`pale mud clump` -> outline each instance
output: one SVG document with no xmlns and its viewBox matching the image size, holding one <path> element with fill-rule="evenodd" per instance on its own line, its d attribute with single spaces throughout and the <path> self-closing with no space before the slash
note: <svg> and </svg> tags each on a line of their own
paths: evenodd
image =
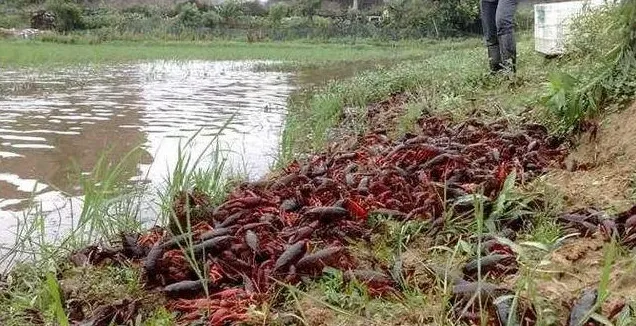
<svg viewBox="0 0 636 326">
<path fill-rule="evenodd" d="M 636 141 L 636 103 L 629 108 L 620 113 L 607 116 L 598 129 L 595 140 L 587 136 L 581 137 L 581 142 L 575 151 L 571 153 L 567 160 L 566 166 L 571 167 L 575 171 L 555 170 L 548 174 L 546 180 L 550 184 L 565 195 L 568 206 L 579 208 L 589 206 L 594 206 L 621 211 L 630 208 L 634 199 L 632 179 L 636 170 Z"/>
<path fill-rule="evenodd" d="M 311 326 L 322 326 L 333 325 L 337 321 L 338 317 L 335 311 L 324 305 L 317 302 L 310 298 L 306 297 L 299 300 L 299 307 L 306 323 Z"/>
</svg>

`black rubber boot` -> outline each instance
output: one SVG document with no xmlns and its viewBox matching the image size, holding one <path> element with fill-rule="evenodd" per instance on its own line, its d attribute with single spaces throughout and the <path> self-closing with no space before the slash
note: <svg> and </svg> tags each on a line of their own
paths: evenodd
<svg viewBox="0 0 636 326">
<path fill-rule="evenodd" d="M 513 33 L 507 33 L 499 36 L 499 42 L 501 50 L 502 67 L 508 72 L 516 73 L 516 45 L 515 38 Z"/>
<path fill-rule="evenodd" d="M 491 72 L 496 72 L 502 69 L 502 64 L 501 53 L 499 45 L 490 45 L 492 46 L 488 46 L 488 50 L 489 64 Z"/>
</svg>

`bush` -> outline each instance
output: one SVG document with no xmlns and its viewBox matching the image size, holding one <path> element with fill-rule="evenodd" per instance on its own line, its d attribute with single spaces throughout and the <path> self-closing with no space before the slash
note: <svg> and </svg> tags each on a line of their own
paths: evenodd
<svg viewBox="0 0 636 326">
<path fill-rule="evenodd" d="M 471 31 L 473 23 L 479 18 L 479 0 L 448 0 L 444 1 L 426 0 L 392 0 L 387 4 L 387 8 L 389 17 L 387 22 L 388 26 L 401 32 L 401 37 L 416 37 L 429 36 L 440 37 L 453 36 Z"/>
<path fill-rule="evenodd" d="M 174 22 L 179 23 L 177 18 L 170 20 L 157 16 L 145 17 L 141 14 L 137 13 L 125 13 L 120 16 L 115 27 L 120 33 L 143 34 L 162 33 L 166 33 L 169 25 Z"/>
<path fill-rule="evenodd" d="M 439 23 L 438 29 L 443 36 L 450 36 L 460 34 L 469 30 L 469 26 L 479 17 L 479 0 L 446 0 L 436 2 L 436 8 L 434 12 L 434 19 Z"/>
<path fill-rule="evenodd" d="M 438 34 L 435 19 L 435 10 L 427 0 L 392 0 L 387 6 L 389 16 L 385 24 L 390 28 L 398 30 L 402 33 L 401 37 L 418 37 Z"/>
<path fill-rule="evenodd" d="M 202 17 L 201 13 L 195 5 L 191 3 L 185 3 L 181 8 L 181 10 L 177 18 L 178 23 L 185 27 L 194 28 L 202 26 Z"/>
<path fill-rule="evenodd" d="M 5 0 L 4 2 L 0 1 L 1 2 L 11 7 L 16 8 L 21 8 L 36 5 L 40 5 L 46 2 L 44 1 L 46 0 Z"/>
<path fill-rule="evenodd" d="M 268 17 L 271 22 L 276 25 L 280 24 L 283 18 L 288 17 L 290 13 L 291 9 L 289 5 L 288 4 L 283 2 L 279 2 L 274 4 L 269 8 Z"/>
<path fill-rule="evenodd" d="M 22 15 L 12 14 L 0 14 L 0 28 L 18 28 L 28 26 L 28 20 L 25 19 Z"/>
<path fill-rule="evenodd" d="M 524 6 L 517 11 L 515 18 L 515 25 L 518 30 L 523 31 L 533 30 L 534 26 L 534 10 L 528 6 Z"/>
<path fill-rule="evenodd" d="M 268 14 L 268 10 L 258 1 L 248 1 L 242 3 L 242 8 L 241 10 L 244 15 L 251 16 L 256 16 L 263 17 L 267 15 Z"/>
<path fill-rule="evenodd" d="M 243 15 L 243 9 L 240 3 L 235 0 L 229 0 L 222 3 L 215 8 L 216 11 L 221 18 L 224 24 L 234 27 L 239 18 Z"/>
<path fill-rule="evenodd" d="M 86 29 L 99 29 L 114 26 L 116 26 L 122 16 L 118 13 L 109 9 L 103 8 L 97 8 L 97 9 L 85 11 L 84 15 L 82 18 L 83 25 L 82 27 Z"/>
<path fill-rule="evenodd" d="M 543 99 L 544 103 L 555 118 L 557 131 L 564 134 L 580 131 L 580 126 L 588 119 L 595 119 L 611 107 L 624 107 L 636 94 L 636 2 L 624 1 L 621 5 L 608 7 L 597 11 L 583 14 L 572 26 L 569 47 L 589 62 L 581 66 L 586 68 L 576 77 L 565 72 L 557 73 L 551 79 L 547 95 Z"/>
<path fill-rule="evenodd" d="M 202 25 L 209 28 L 213 28 L 217 26 L 221 23 L 222 19 L 216 11 L 211 10 L 211 11 L 204 12 L 201 16 L 201 21 Z"/>
<path fill-rule="evenodd" d="M 46 5 L 47 10 L 55 15 L 55 27 L 58 31 L 65 32 L 83 28 L 82 8 L 77 4 L 69 1 L 61 0 L 49 0 Z"/>
<path fill-rule="evenodd" d="M 315 32 L 316 33 L 312 36 L 323 38 L 329 38 L 331 33 L 330 32 L 331 28 L 333 24 L 331 19 L 323 17 L 315 17 L 313 20 L 313 25 Z"/>
<path fill-rule="evenodd" d="M 607 5 L 591 11 L 585 11 L 573 20 L 570 26 L 570 32 L 567 38 L 566 47 L 571 54 L 581 56 L 587 56 L 593 60 L 601 58 L 607 52 L 618 44 L 619 44 L 621 35 L 613 29 L 609 29 L 610 23 L 614 21 L 619 14 L 620 7 L 613 5 Z"/>
<path fill-rule="evenodd" d="M 145 17 L 160 16 L 165 15 L 165 13 L 159 8 L 154 6 L 144 5 L 139 4 L 129 7 L 125 8 L 120 11 L 123 13 L 134 13 L 139 14 Z"/>
<path fill-rule="evenodd" d="M 293 4 L 293 9 L 296 14 L 305 17 L 309 17 L 310 19 L 314 16 L 321 5 L 321 0 L 295 0 Z"/>
</svg>

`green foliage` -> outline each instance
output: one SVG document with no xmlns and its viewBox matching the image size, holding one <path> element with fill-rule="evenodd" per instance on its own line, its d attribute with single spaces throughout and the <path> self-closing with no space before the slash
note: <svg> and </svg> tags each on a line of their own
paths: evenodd
<svg viewBox="0 0 636 326">
<path fill-rule="evenodd" d="M 51 306 L 54 311 L 58 324 L 62 326 L 68 326 L 69 322 L 64 309 L 63 301 L 62 297 L 63 297 L 59 284 L 52 272 L 48 272 L 46 278 L 46 285 L 47 291 L 51 301 Z"/>
<path fill-rule="evenodd" d="M 47 313 L 46 318 L 53 319 L 52 313 L 48 311 L 48 300 L 49 296 L 45 282 L 46 275 L 42 270 L 38 270 L 31 266 L 21 264 L 14 267 L 12 273 L 7 279 L 8 284 L 3 286 L 0 297 L 0 303 L 3 307 L 0 311 L 0 321 L 3 325 L 12 326 L 25 325 L 29 317 L 29 310 L 35 308 Z"/>
<path fill-rule="evenodd" d="M 172 326 L 176 324 L 176 319 L 173 313 L 169 312 L 165 307 L 159 307 L 148 316 L 143 322 L 143 324 L 140 323 L 139 325 L 150 326 Z"/>
<path fill-rule="evenodd" d="M 534 10 L 529 6 L 520 6 L 517 10 L 515 17 L 515 23 L 517 31 L 532 31 L 534 27 Z"/>
<path fill-rule="evenodd" d="M 453 34 L 459 31 L 463 31 L 477 19 L 479 18 L 479 0 L 448 0 L 444 1 L 440 1 L 436 2 L 437 6 L 436 17 L 439 21 L 440 28 L 443 34 Z"/>
<path fill-rule="evenodd" d="M 27 27 L 29 24 L 28 20 L 25 14 L 23 14 L 17 11 L 11 10 L 3 10 L 2 6 L 0 6 L 0 28 L 16 28 Z"/>
<path fill-rule="evenodd" d="M 118 25 L 120 22 L 122 17 L 116 11 L 105 8 L 98 8 L 91 10 L 86 10 L 82 19 L 83 23 L 83 27 L 87 29 L 96 29 L 105 28 Z"/>
<path fill-rule="evenodd" d="M 293 0 L 275 3 L 267 8 L 258 1 L 225 1 L 215 6 L 199 3 L 192 0 L 179 2 L 168 6 L 134 4 L 120 8 L 100 3 L 84 2 L 77 0 L 47 0 L 46 9 L 58 16 L 57 29 L 65 33 L 76 30 L 89 31 L 96 42 L 124 39 L 142 39 L 150 36 L 168 39 L 199 40 L 209 38 L 244 38 L 246 31 L 251 32 L 258 28 L 259 40 L 326 39 L 371 39 L 382 41 L 427 37 L 447 37 L 476 32 L 475 20 L 478 15 L 478 0 L 395 0 L 387 5 L 382 4 L 356 11 L 345 8 L 350 5 L 337 1 L 305 0 Z M 21 27 L 27 25 L 31 7 L 25 3 L 36 3 L 41 0 L 13 0 L 0 5 L 0 27 Z M 75 42 L 75 38 L 46 36 L 49 41 Z M 368 20 L 368 15 L 382 15 L 387 21 Z M 297 17 L 292 21 L 286 20 L 292 13 Z M 389 9 L 389 15 L 384 17 L 384 7 Z M 14 11 L 5 11 L 4 7 Z"/>
<path fill-rule="evenodd" d="M 202 15 L 198 8 L 194 4 L 190 3 L 185 3 L 181 8 L 181 10 L 177 17 L 177 20 L 182 26 L 190 28 L 196 28 L 202 24 Z"/>
<path fill-rule="evenodd" d="M 242 9 L 241 10 L 244 15 L 249 16 L 265 16 L 268 14 L 268 10 L 258 1 L 245 1 L 247 2 L 242 2 L 241 5 Z"/>
<path fill-rule="evenodd" d="M 207 11 L 201 14 L 201 21 L 202 25 L 209 28 L 213 28 L 218 26 L 222 21 L 222 19 L 220 15 L 215 11 L 211 10 L 212 11 Z"/>
<path fill-rule="evenodd" d="M 636 302 L 632 299 L 626 303 L 625 307 L 621 310 L 616 318 L 617 319 L 615 325 L 618 326 L 625 326 L 632 325 L 636 324 Z"/>
<path fill-rule="evenodd" d="M 580 24 L 575 26 L 573 34 L 579 39 L 571 42 L 571 46 L 579 55 L 587 58 L 589 63 L 588 68 L 579 77 L 563 72 L 556 73 L 551 77 L 547 94 L 541 99 L 555 119 L 557 131 L 564 134 L 579 130 L 581 123 L 588 119 L 595 119 L 607 108 L 612 105 L 622 106 L 636 94 L 636 1 L 624 1 L 622 5 L 606 7 L 605 9 L 585 14 Z M 603 50 L 598 51 L 599 45 L 594 42 L 601 42 Z"/>
<path fill-rule="evenodd" d="M 387 4 L 389 16 L 388 25 L 410 35 L 433 36 L 438 37 L 443 36 L 454 35 L 467 30 L 475 21 L 479 16 L 479 0 L 454 0 L 444 1 L 422 0 L 393 0 Z"/>
<path fill-rule="evenodd" d="M 46 4 L 46 8 L 55 15 L 55 27 L 58 31 L 65 32 L 83 28 L 83 8 L 77 4 L 70 1 L 62 0 L 49 0 Z"/>
<path fill-rule="evenodd" d="M 69 325 L 67 313 L 70 309 L 79 308 L 88 316 L 100 305 L 112 303 L 127 299 L 140 299 L 148 296 L 141 283 L 141 276 L 138 269 L 132 266 L 125 265 L 117 266 L 103 266 L 71 267 L 70 265 L 53 263 L 45 267 L 39 268 L 31 264 L 19 264 L 7 274 L 0 289 L 0 304 L 4 307 L 0 311 L 0 322 L 4 326 L 45 325 Z M 143 300 L 144 302 L 136 317 L 137 321 L 134 325 L 174 325 L 173 316 L 161 304 L 160 300 Z"/>
<path fill-rule="evenodd" d="M 599 105 L 604 94 L 600 84 L 596 80 L 586 85 L 579 79 L 565 72 L 558 72 L 552 74 L 549 80 L 549 95 L 543 98 L 543 102 L 550 110 L 551 114 L 557 117 L 556 122 L 556 129 L 559 133 L 564 134 L 574 131 L 578 124 L 587 118 L 593 118 L 597 116 L 599 112 Z"/>
<path fill-rule="evenodd" d="M 495 201 L 492 210 L 484 221 L 490 232 L 497 233 L 497 223 L 502 222 L 518 220 L 524 220 L 524 217 L 529 217 L 532 215 L 532 211 L 529 207 L 529 203 L 533 200 L 532 196 L 515 191 L 515 184 L 517 176 L 516 172 L 512 171 L 507 177 L 498 196 Z"/>
<path fill-rule="evenodd" d="M 358 313 L 362 311 L 371 298 L 365 285 L 357 280 L 345 280 L 343 272 L 339 270 L 330 268 L 325 268 L 325 274 L 318 282 L 318 286 L 325 297 L 325 302 L 327 303 L 346 310 Z"/>
<path fill-rule="evenodd" d="M 435 29 L 434 14 L 435 16 L 434 8 L 425 4 L 426 0 L 394 0 L 388 3 L 387 8 L 389 15 L 386 23 L 391 27 L 397 29 L 403 29 L 412 33 L 417 33 L 423 30 L 423 34 L 428 34 L 428 31 L 433 31 L 433 35 Z"/>
<path fill-rule="evenodd" d="M 210 38 L 245 38 L 245 32 L 259 30 L 259 40 L 326 39 L 372 39 L 383 41 L 432 36 L 447 37 L 475 31 L 475 18 L 478 14 L 476 0 L 457 0 L 445 1 L 423 0 L 396 0 L 388 6 L 390 13 L 385 22 L 367 20 L 368 15 L 384 15 L 384 4 L 367 10 L 345 10 L 345 4 L 334 1 L 308 0 L 295 0 L 275 3 L 267 8 L 258 1 L 247 1 L 229 0 L 214 6 L 202 4 L 192 1 L 183 1 L 171 6 L 137 4 L 120 8 L 101 5 L 93 5 L 75 0 L 48 0 L 46 8 L 58 17 L 57 30 L 65 33 L 76 30 L 89 31 L 94 43 L 122 39 L 143 39 L 151 36 L 166 39 L 199 40 Z M 16 0 L 0 6 L 0 27 L 19 27 L 27 25 L 29 12 L 21 0 Z M 46 37 L 48 41 L 77 42 L 75 37 Z M 293 14 L 297 16 L 290 20 L 284 19 Z M 2 10 L 5 6 L 13 11 Z"/>
<path fill-rule="evenodd" d="M 313 18 L 319 8 L 321 4 L 321 0 L 295 0 L 293 3 L 293 11 L 298 15 L 305 17 Z"/>
<path fill-rule="evenodd" d="M 269 8 L 268 17 L 271 22 L 277 25 L 280 24 L 283 18 L 288 17 L 291 11 L 291 7 L 286 3 L 284 2 L 280 2 L 274 4 Z"/>
<path fill-rule="evenodd" d="M 224 2 L 219 5 L 217 5 L 215 9 L 218 14 L 221 18 L 224 23 L 231 26 L 235 26 L 238 20 L 243 14 L 243 7 L 238 1 L 234 0 L 230 0 Z"/>
<path fill-rule="evenodd" d="M 605 5 L 597 9 L 584 11 L 571 21 L 571 31 L 568 36 L 566 46 L 571 55 L 573 55 L 588 59 L 592 62 L 601 59 L 607 54 L 608 50 L 620 43 L 621 34 L 616 32 L 614 24 L 607 24 L 613 21 L 619 14 L 620 7 L 613 5 Z"/>
<path fill-rule="evenodd" d="M 164 14 L 163 13 L 160 9 L 160 8 L 147 5 L 146 5 L 139 4 L 127 7 L 121 9 L 122 14 L 123 13 L 136 14 L 140 15 L 144 17 L 150 17 L 160 15 Z"/>
<path fill-rule="evenodd" d="M 398 136 L 402 136 L 410 132 L 413 132 L 417 126 L 417 120 L 421 117 L 423 109 L 421 103 L 407 103 L 404 114 L 400 116 L 398 120 L 397 133 Z"/>
</svg>

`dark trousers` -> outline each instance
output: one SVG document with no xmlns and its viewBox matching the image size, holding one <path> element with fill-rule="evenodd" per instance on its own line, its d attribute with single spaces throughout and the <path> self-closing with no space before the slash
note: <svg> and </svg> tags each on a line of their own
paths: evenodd
<svg viewBox="0 0 636 326">
<path fill-rule="evenodd" d="M 490 62 L 490 66 L 492 70 L 499 70 L 503 68 L 507 68 L 515 70 L 516 60 L 516 44 L 514 36 L 514 18 L 518 0 L 481 0 L 481 14 L 484 38 L 488 51 Z"/>
</svg>

